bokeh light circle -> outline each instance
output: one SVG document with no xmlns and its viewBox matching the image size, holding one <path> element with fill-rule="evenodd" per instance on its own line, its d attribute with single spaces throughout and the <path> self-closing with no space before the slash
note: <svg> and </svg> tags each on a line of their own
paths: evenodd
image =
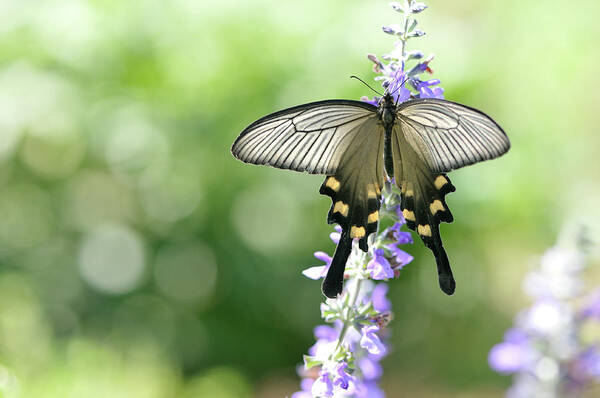
<svg viewBox="0 0 600 398">
<path fill-rule="evenodd" d="M 114 225 L 107 224 L 98 227 L 91 231 L 84 239 L 81 245 L 79 255 L 79 269 L 84 280 L 92 287 L 102 292 L 110 294 L 122 294 L 132 291 L 140 282 L 144 273 L 145 261 L 144 246 L 138 234 L 127 227 L 115 224 Z"/>
<path fill-rule="evenodd" d="M 217 278 L 217 270 L 216 259 L 212 251 L 200 242 L 195 241 L 183 243 L 174 243 L 160 249 L 157 254 L 155 262 L 155 280 L 161 292 L 171 298 L 182 301 L 196 303 L 203 303 L 209 300 L 213 295 Z"/>
<path fill-rule="evenodd" d="M 232 221 L 242 239 L 252 248 L 265 252 L 286 250 L 293 246 L 295 242 L 293 235 L 299 231 L 299 216 L 296 198 L 284 187 L 257 187 L 243 192 L 237 197 L 233 207 L 232 216 Z"/>
</svg>

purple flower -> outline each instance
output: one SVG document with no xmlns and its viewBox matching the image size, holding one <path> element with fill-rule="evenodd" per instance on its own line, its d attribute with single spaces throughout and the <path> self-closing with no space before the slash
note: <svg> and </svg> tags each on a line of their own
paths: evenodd
<svg viewBox="0 0 600 398">
<path fill-rule="evenodd" d="M 357 364 L 365 380 L 374 380 L 380 378 L 383 373 L 382 367 L 377 360 L 368 356 L 366 356 L 358 360 Z"/>
<path fill-rule="evenodd" d="M 363 384 L 364 386 L 364 390 L 361 395 L 358 396 L 361 398 L 385 398 L 385 395 L 383 391 L 379 388 L 375 382 L 371 381 Z"/>
<path fill-rule="evenodd" d="M 334 385 L 342 389 L 347 390 L 351 381 L 352 381 L 352 377 L 345 371 L 348 366 L 346 362 L 341 362 L 336 366 L 334 380 Z"/>
<path fill-rule="evenodd" d="M 398 206 L 395 206 L 394 210 L 398 218 L 398 222 L 395 224 L 399 224 L 400 226 L 405 224 L 406 222 L 404 218 L 402 209 L 401 205 L 396 205 Z M 395 184 L 394 180 L 391 184 Z"/>
<path fill-rule="evenodd" d="M 420 12 L 424 11 L 427 7 L 428 6 L 421 2 L 413 2 L 411 6 L 411 12 L 414 14 L 420 13 Z"/>
<path fill-rule="evenodd" d="M 309 391 L 297 391 L 299 392 L 294 392 L 291 396 L 291 398 L 313 398 L 313 396 L 311 392 Z"/>
<path fill-rule="evenodd" d="M 362 332 L 362 336 L 360 340 L 360 346 L 365 349 L 371 354 L 382 356 L 387 352 L 387 350 L 376 333 L 379 331 L 379 327 L 376 324 L 371 326 L 363 327 Z"/>
<path fill-rule="evenodd" d="M 332 382 L 330 378 L 329 372 L 322 370 L 319 374 L 319 376 L 314 382 L 311 388 L 311 393 L 312 391 L 313 396 L 320 397 L 333 397 L 333 386 Z"/>
<path fill-rule="evenodd" d="M 435 87 L 431 88 L 426 86 L 422 86 L 419 90 L 419 97 L 422 98 L 433 98 L 444 99 L 444 89 L 440 87 Z"/>
<path fill-rule="evenodd" d="M 316 258 L 324 262 L 326 264 L 323 266 L 319 266 L 311 267 L 301 272 L 303 275 L 311 279 L 316 280 L 322 278 L 326 275 L 329 268 L 331 264 L 332 258 L 326 253 L 318 251 L 313 254 Z"/>
<path fill-rule="evenodd" d="M 401 231 L 401 226 L 404 225 L 399 222 L 397 222 L 391 227 L 387 230 L 387 234 L 389 235 L 390 234 L 397 244 L 400 244 L 413 243 L 413 240 L 411 235 L 409 232 Z"/>
<path fill-rule="evenodd" d="M 535 356 L 526 342 L 519 343 L 509 342 L 504 342 L 494 346 L 488 356 L 488 362 L 491 368 L 500 373 L 512 373 L 521 371 L 530 368 L 533 364 Z"/>
<path fill-rule="evenodd" d="M 375 280 L 380 280 L 392 278 L 394 277 L 394 272 L 388 260 L 384 256 L 384 249 L 377 249 L 374 254 L 374 258 L 368 263 L 367 268 L 370 272 L 371 278 Z"/>
<path fill-rule="evenodd" d="M 303 378 L 300 383 L 301 391 L 296 392 L 292 394 L 291 398 L 313 398 L 313 396 L 311 390 L 314 383 L 314 380 L 310 378 Z"/>
<path fill-rule="evenodd" d="M 575 361 L 572 371 L 575 377 L 582 379 L 587 378 L 591 378 L 600 381 L 600 353 L 597 346 L 593 346 L 581 353 Z"/>
<path fill-rule="evenodd" d="M 586 318 L 591 318 L 597 320 L 595 321 L 600 321 L 600 288 L 590 295 L 581 313 L 582 316 Z"/>
<path fill-rule="evenodd" d="M 315 344 L 309 348 L 308 353 L 312 356 L 319 359 L 325 359 L 328 357 L 336 343 L 339 336 L 339 333 L 335 328 L 324 325 L 318 325 L 314 330 L 314 335 L 317 340 Z"/>
<path fill-rule="evenodd" d="M 404 86 L 406 81 L 406 77 L 402 69 L 400 68 L 392 74 L 387 82 L 386 90 L 391 94 L 394 99 L 395 103 L 401 103 L 406 101 L 410 98 L 411 92 Z"/>
<path fill-rule="evenodd" d="M 379 98 L 377 97 L 372 98 L 374 99 L 368 99 L 370 98 L 366 96 L 362 96 L 361 99 L 361 101 L 368 103 L 372 105 L 377 106 L 379 105 Z"/>
<path fill-rule="evenodd" d="M 385 312 L 391 310 L 391 303 L 386 297 L 387 292 L 389 289 L 388 285 L 384 283 L 380 283 L 374 287 L 371 295 L 371 299 L 374 309 L 379 312 Z"/>
<path fill-rule="evenodd" d="M 323 325 L 318 325 L 314 330 L 314 335 L 316 339 L 329 341 L 333 341 L 337 339 L 339 334 L 339 332 L 334 328 L 329 326 Z"/>
<path fill-rule="evenodd" d="M 340 226 L 338 225 L 337 224 L 334 228 L 336 232 L 334 232 L 330 233 L 330 238 L 333 242 L 333 243 L 337 245 L 339 242 L 341 235 L 342 230 Z"/>
<path fill-rule="evenodd" d="M 387 244 L 386 246 L 390 251 L 393 257 L 394 263 L 394 269 L 398 270 L 402 268 L 409 263 L 414 259 L 411 255 L 405 252 L 397 247 L 397 243 Z"/>
<path fill-rule="evenodd" d="M 512 328 L 508 330 L 507 330 L 504 335 L 504 341 L 507 342 L 518 344 L 520 344 L 528 342 L 530 338 L 528 334 L 524 331 L 522 329 L 516 328 Z"/>
</svg>

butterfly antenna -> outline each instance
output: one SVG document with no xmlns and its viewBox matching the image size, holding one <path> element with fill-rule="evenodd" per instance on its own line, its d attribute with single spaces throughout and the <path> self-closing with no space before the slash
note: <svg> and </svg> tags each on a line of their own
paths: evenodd
<svg viewBox="0 0 600 398">
<path fill-rule="evenodd" d="M 369 88 L 374 92 L 380 95 L 380 96 L 384 96 L 381 93 L 374 89 L 368 84 L 365 81 L 358 77 L 354 75 L 353 75 L 349 77 L 352 78 L 354 78 L 358 80 L 363 83 L 363 84 Z"/>
</svg>

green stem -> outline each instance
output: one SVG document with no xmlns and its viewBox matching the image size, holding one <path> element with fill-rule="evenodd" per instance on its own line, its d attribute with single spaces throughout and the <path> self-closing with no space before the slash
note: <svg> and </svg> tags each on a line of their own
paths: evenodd
<svg viewBox="0 0 600 398">
<path fill-rule="evenodd" d="M 405 11 L 403 14 L 404 24 L 403 33 L 401 37 L 400 36 L 401 48 L 401 57 L 402 57 L 401 61 L 404 62 L 405 60 L 405 43 L 406 45 L 409 23 L 411 14 L 409 13 L 412 1 L 406 1 L 405 4 Z"/>
<path fill-rule="evenodd" d="M 338 339 L 338 342 L 334 351 L 335 353 L 339 349 L 347 331 L 352 322 L 352 319 L 344 319 L 344 323 Z M 362 279 L 356 279 L 355 287 L 351 293 L 352 295 L 349 302 L 349 308 L 354 307 L 359 292 L 361 287 Z"/>
</svg>

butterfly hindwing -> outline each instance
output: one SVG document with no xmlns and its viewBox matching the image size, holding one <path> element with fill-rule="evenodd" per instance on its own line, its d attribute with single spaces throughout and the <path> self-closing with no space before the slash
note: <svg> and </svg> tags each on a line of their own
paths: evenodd
<svg viewBox="0 0 600 398">
<path fill-rule="evenodd" d="M 323 285 L 323 291 L 327 297 L 335 297 L 342 289 L 343 273 L 347 259 L 351 250 L 351 241 L 358 238 L 359 246 L 364 252 L 368 250 L 367 240 L 369 235 L 377 230 L 381 197 L 381 188 L 383 184 L 383 129 L 374 116 L 373 119 L 363 125 L 364 130 L 353 142 L 349 143 L 340 162 L 336 173 L 327 177 L 320 188 L 320 193 L 329 196 L 333 201 L 327 217 L 328 223 L 338 223 L 342 229 L 342 234 L 329 271 Z"/>
<path fill-rule="evenodd" d="M 402 209 L 408 228 L 416 232 L 428 248 L 433 252 L 437 263 L 440 286 L 445 293 L 453 294 L 455 287 L 455 283 L 446 253 L 442 243 L 439 228 L 441 222 L 453 222 L 453 216 L 445 201 L 445 195 L 456 190 L 445 174 L 433 173 L 414 151 L 403 140 L 401 129 L 397 127 L 394 131 L 392 142 L 392 148 L 396 183 L 400 187 L 402 199 L 401 203 Z"/>
</svg>

